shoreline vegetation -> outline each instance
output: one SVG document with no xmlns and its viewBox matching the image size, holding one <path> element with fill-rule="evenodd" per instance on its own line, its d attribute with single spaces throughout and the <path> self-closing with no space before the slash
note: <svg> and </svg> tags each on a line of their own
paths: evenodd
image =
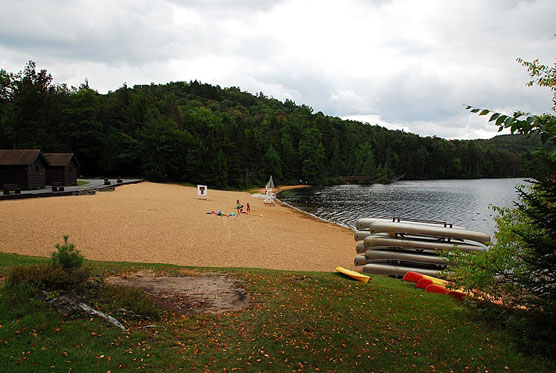
<svg viewBox="0 0 556 373">
<path fill-rule="evenodd" d="M 45 70 L 38 69 L 34 61 L 30 61 L 20 73 L 11 73 L 0 69 L 0 75 L 5 83 L 5 99 L 0 100 L 0 149 L 20 149 L 40 147 L 44 152 L 70 152 L 76 155 L 83 175 L 122 176 L 134 175 L 147 180 L 159 182 L 194 182 L 200 180 L 213 187 L 243 189 L 265 184 L 271 174 L 277 184 L 293 184 L 301 180 L 315 186 L 339 183 L 343 176 L 390 180 L 402 175 L 407 179 L 433 179 L 511 177 L 535 177 L 547 171 L 547 161 L 531 150 L 541 145 L 539 139 L 529 139 L 523 135 L 501 135 L 488 140 L 448 140 L 437 137 L 424 137 L 398 130 L 394 131 L 375 125 L 330 116 L 289 100 L 281 101 L 261 94 L 253 95 L 236 87 L 224 88 L 194 81 L 144 85 L 123 86 L 112 92 L 100 94 L 87 84 L 76 87 L 52 83 L 53 77 Z"/>
</svg>

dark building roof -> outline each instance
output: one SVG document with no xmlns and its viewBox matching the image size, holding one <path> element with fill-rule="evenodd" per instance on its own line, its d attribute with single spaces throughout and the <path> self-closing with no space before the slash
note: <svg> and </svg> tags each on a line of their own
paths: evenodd
<svg viewBox="0 0 556 373">
<path fill-rule="evenodd" d="M 9 166 L 30 165 L 35 161 L 37 157 L 41 156 L 40 150 L 36 149 L 29 149 L 25 150 L 0 150 L 0 166 Z"/>
<path fill-rule="evenodd" d="M 55 167 L 68 165 L 71 161 L 73 157 L 75 161 L 78 166 L 79 164 L 75 158 L 73 153 L 43 153 L 46 158 L 48 161 L 49 165 Z"/>
</svg>

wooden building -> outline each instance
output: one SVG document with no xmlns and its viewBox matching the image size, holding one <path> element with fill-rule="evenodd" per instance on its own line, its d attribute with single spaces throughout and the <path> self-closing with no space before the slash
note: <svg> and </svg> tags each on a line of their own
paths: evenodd
<svg viewBox="0 0 556 373">
<path fill-rule="evenodd" d="M 0 188 L 5 184 L 17 184 L 18 188 L 23 189 L 34 189 L 46 187 L 46 173 L 48 162 L 41 151 L 37 149 L 29 150 L 0 150 Z"/>
<path fill-rule="evenodd" d="M 46 185 L 52 185 L 52 182 L 60 182 L 62 186 L 76 185 L 80 167 L 79 163 L 73 153 L 43 153 L 49 163 L 46 173 Z"/>
</svg>

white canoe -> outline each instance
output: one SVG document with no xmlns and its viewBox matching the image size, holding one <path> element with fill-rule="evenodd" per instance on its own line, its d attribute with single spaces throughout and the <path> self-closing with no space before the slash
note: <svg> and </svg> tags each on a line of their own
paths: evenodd
<svg viewBox="0 0 556 373">
<path fill-rule="evenodd" d="M 354 259 L 354 265 L 357 266 L 362 266 L 369 263 L 373 262 L 374 263 L 382 263 L 387 264 L 393 262 L 390 260 L 385 259 L 371 260 L 371 261 L 366 258 L 365 255 L 357 255 Z"/>
<path fill-rule="evenodd" d="M 406 251 L 388 250 L 367 250 L 364 256 L 367 262 L 370 262 L 376 260 L 393 260 L 409 262 L 420 262 L 429 264 L 442 265 L 448 265 L 452 264 L 449 260 L 445 259 L 433 254 L 427 253 L 420 253 Z"/>
<path fill-rule="evenodd" d="M 357 220 L 355 225 L 357 230 L 369 230 L 371 224 L 376 223 L 392 223 L 393 219 L 369 218 L 362 218 Z M 439 227 L 443 227 L 444 226 L 440 223 L 414 222 L 404 221 L 402 219 L 401 223 L 408 223 L 420 225 L 423 225 Z M 466 229 L 466 228 L 459 226 L 452 225 L 452 228 L 462 229 Z"/>
<path fill-rule="evenodd" d="M 363 240 L 367 237 L 371 235 L 371 232 L 367 231 L 355 231 L 354 233 L 354 237 L 355 241 L 361 241 Z M 376 233 L 377 236 L 389 237 L 390 235 L 387 233 Z"/>
<path fill-rule="evenodd" d="M 442 269 L 446 267 L 446 263 L 436 263 L 428 262 L 420 260 L 410 260 L 394 258 L 375 258 L 371 256 L 363 255 L 357 255 L 354 259 L 354 266 L 363 266 L 370 263 L 377 264 L 393 265 L 424 267 L 427 269 L 431 269 L 435 268 Z"/>
<path fill-rule="evenodd" d="M 363 254 L 368 250 L 365 246 L 364 243 L 358 243 L 356 246 L 356 253 L 359 254 Z"/>
<path fill-rule="evenodd" d="M 436 276 L 440 275 L 441 271 L 439 270 L 423 269 L 423 268 L 404 266 L 400 266 L 384 264 L 377 264 L 371 263 L 363 266 L 362 271 L 363 273 L 378 274 L 391 275 L 402 276 L 409 272 L 415 272 L 431 276 Z"/>
<path fill-rule="evenodd" d="M 354 265 L 357 266 L 361 266 L 365 265 L 369 263 L 366 258 L 365 255 L 357 255 L 354 259 Z M 388 261 L 384 261 L 385 264 Z"/>
<path fill-rule="evenodd" d="M 482 245 L 467 243 L 441 241 L 437 239 L 426 238 L 388 237 L 381 235 L 373 234 L 368 236 L 364 240 L 364 246 L 368 249 L 401 248 L 427 250 L 431 251 L 438 250 L 460 250 L 465 252 L 469 252 L 473 251 L 480 252 L 486 251 L 486 247 Z"/>
<path fill-rule="evenodd" d="M 363 240 L 368 236 L 372 234 L 368 231 L 359 231 L 359 230 L 354 232 L 354 237 L 355 241 L 361 241 Z"/>
<path fill-rule="evenodd" d="M 369 230 L 372 234 L 377 233 L 396 233 L 427 236 L 437 237 L 441 237 L 470 240 L 482 243 L 486 243 L 490 242 L 490 237 L 488 234 L 456 228 L 448 228 L 437 225 L 427 225 L 427 224 L 388 222 L 377 221 L 370 224 Z"/>
</svg>

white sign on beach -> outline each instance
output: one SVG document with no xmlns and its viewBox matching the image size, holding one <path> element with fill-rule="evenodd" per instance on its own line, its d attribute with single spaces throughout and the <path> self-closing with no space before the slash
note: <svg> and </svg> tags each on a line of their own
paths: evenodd
<svg viewBox="0 0 556 373">
<path fill-rule="evenodd" d="M 203 197 L 205 198 L 207 197 L 208 187 L 205 185 L 197 185 L 197 193 L 199 197 Z"/>
</svg>

